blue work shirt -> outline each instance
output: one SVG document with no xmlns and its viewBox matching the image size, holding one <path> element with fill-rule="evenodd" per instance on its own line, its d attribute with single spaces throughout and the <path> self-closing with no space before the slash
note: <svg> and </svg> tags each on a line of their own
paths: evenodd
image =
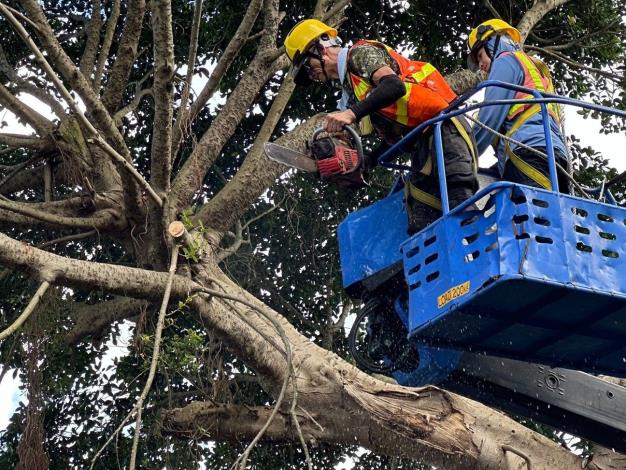
<svg viewBox="0 0 626 470">
<path fill-rule="evenodd" d="M 518 60 L 512 54 L 500 55 L 505 52 L 518 50 L 518 46 L 506 37 L 502 37 L 498 49 L 494 54 L 488 79 L 520 85 L 524 85 L 524 71 Z M 546 148 L 542 117 L 540 112 L 526 121 L 511 137 L 516 140 L 534 148 Z M 514 123 L 505 119 L 511 106 L 504 106 L 489 106 L 480 109 L 478 120 L 489 127 L 505 135 Z M 496 136 L 487 130 L 475 124 L 474 131 L 479 155 L 484 152 Z M 496 87 L 488 87 L 485 91 L 484 101 L 514 99 L 516 92 L 512 90 Z M 564 140 L 561 134 L 560 126 L 550 117 L 551 135 L 555 151 L 566 155 Z M 504 140 L 500 139 L 496 153 L 500 175 L 504 173 L 504 166 L 507 159 L 504 148 Z M 494 47 L 495 38 L 491 38 L 486 45 L 490 50 Z M 520 146 L 511 143 L 511 151 Z"/>
</svg>

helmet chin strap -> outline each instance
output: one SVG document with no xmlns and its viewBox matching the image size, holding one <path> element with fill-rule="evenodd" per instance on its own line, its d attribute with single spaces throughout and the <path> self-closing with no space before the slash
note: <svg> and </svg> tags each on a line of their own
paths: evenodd
<svg viewBox="0 0 626 470">
<path fill-rule="evenodd" d="M 501 37 L 500 35 L 496 35 L 494 43 L 493 50 L 489 51 L 488 45 L 485 46 L 485 51 L 487 54 L 490 60 L 494 60 L 496 55 L 499 48 Z"/>
</svg>

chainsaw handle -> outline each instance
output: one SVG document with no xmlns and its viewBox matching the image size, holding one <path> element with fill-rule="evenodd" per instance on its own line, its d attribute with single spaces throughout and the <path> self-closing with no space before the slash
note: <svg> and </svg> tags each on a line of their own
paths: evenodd
<svg viewBox="0 0 626 470">
<path fill-rule="evenodd" d="M 355 149 L 359 158 L 359 165 L 362 169 L 364 165 L 364 156 L 362 144 L 360 135 L 357 132 L 353 127 L 344 124 L 343 129 L 351 136 L 354 143 Z M 315 140 L 321 133 L 326 132 L 324 128 L 320 127 L 315 129 L 311 137 L 311 140 Z"/>
</svg>

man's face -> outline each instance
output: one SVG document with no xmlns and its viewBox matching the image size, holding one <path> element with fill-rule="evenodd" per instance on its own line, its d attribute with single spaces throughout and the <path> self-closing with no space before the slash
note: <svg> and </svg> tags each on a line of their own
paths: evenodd
<svg viewBox="0 0 626 470">
<path fill-rule="evenodd" d="M 310 79 L 318 82 L 322 82 L 326 81 L 326 76 L 324 73 L 321 61 L 315 58 L 310 57 L 304 65 L 304 66 Z"/>
<path fill-rule="evenodd" d="M 324 82 L 339 78 L 337 72 L 337 59 L 339 47 L 326 47 L 321 44 L 315 44 L 308 49 L 307 54 L 307 59 L 303 65 L 310 79 L 317 82 Z"/>
<path fill-rule="evenodd" d="M 480 70 L 481 70 L 487 73 L 489 72 L 491 65 L 491 60 L 487 54 L 484 47 L 481 47 L 478 52 L 476 58 L 479 65 Z"/>
</svg>

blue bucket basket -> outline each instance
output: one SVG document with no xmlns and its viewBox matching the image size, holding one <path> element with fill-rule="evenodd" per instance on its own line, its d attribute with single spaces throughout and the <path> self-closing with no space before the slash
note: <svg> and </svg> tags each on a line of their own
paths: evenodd
<svg viewBox="0 0 626 470">
<path fill-rule="evenodd" d="M 557 193 L 509 183 L 498 183 L 487 188 L 491 193 L 483 211 L 453 211 L 402 244 L 405 277 L 409 287 L 409 336 L 417 342 L 608 374 L 626 376 L 626 209 Z"/>
</svg>

